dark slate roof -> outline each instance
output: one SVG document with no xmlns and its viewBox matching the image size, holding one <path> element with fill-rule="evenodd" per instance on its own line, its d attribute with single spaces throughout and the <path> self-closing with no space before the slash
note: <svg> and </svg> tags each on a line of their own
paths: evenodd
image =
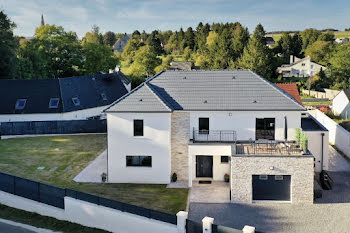
<svg viewBox="0 0 350 233">
<path fill-rule="evenodd" d="M 348 99 L 350 100 L 350 89 L 345 89 L 343 90 Z"/>
<path fill-rule="evenodd" d="M 116 73 L 106 74 L 98 74 L 94 75 L 55 79 L 18 80 L 0 80 L 0 114 L 16 114 L 20 113 L 24 114 L 35 113 L 57 113 L 68 112 L 90 108 L 109 105 L 128 92 L 122 81 L 121 72 Z M 15 106 L 18 99 L 27 99 L 27 101 L 24 109 L 16 111 Z M 58 98 L 60 99 L 58 108 L 49 108 L 49 103 L 51 98 Z M 74 97 L 78 97 L 80 103 L 79 107 L 74 105 L 72 99 Z M 107 97 L 107 100 L 103 100 L 102 93 Z"/>
<path fill-rule="evenodd" d="M 322 124 L 318 122 L 315 118 L 311 116 L 306 116 L 308 117 L 302 117 L 301 120 L 301 127 L 303 131 L 328 131 Z"/>
<path fill-rule="evenodd" d="M 279 110 L 302 111 L 306 109 L 286 92 L 249 70 L 201 70 L 199 71 L 164 71 L 151 78 L 139 87 L 114 103 L 105 111 L 110 112 L 137 112 L 137 109 L 147 109 L 147 112 L 159 111 L 160 101 L 172 111 L 176 110 L 207 111 L 221 111 L 225 110 L 232 111 Z M 139 101 L 128 104 L 128 99 L 142 99 L 147 98 L 148 102 Z M 141 92 L 142 87 L 149 86 L 154 92 Z M 153 97 L 151 102 L 151 95 L 156 94 L 159 98 L 157 99 Z M 164 109 L 162 111 L 170 111 Z"/>
</svg>

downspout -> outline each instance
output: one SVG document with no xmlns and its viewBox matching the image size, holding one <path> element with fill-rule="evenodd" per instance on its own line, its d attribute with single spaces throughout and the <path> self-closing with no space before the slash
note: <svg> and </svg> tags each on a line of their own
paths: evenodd
<svg viewBox="0 0 350 233">
<path fill-rule="evenodd" d="M 321 173 L 323 170 L 323 164 L 324 150 L 324 135 L 326 134 L 322 133 L 321 134 Z"/>
</svg>

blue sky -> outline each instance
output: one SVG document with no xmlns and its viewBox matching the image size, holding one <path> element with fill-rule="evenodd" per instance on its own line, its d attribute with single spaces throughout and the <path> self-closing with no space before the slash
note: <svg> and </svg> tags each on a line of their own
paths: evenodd
<svg viewBox="0 0 350 233">
<path fill-rule="evenodd" d="M 145 30 L 149 32 L 155 29 L 166 30 L 177 30 L 181 27 L 186 28 L 191 25 L 194 29 L 200 21 L 209 23 L 216 22 L 240 22 L 252 31 L 258 23 L 262 23 L 266 31 L 283 30 L 301 30 L 312 27 L 320 29 L 327 28 L 336 28 L 342 30 L 350 27 L 350 0 L 288 0 L 192 0 L 151 0 L 147 1 L 133 0 L 63 0 L 59 1 L 45 0 L 0 0 L 0 6 L 18 26 L 14 34 L 28 36 L 33 35 L 35 29 L 40 23 L 40 17 L 43 12 L 45 19 L 45 23 L 60 25 L 67 30 L 76 31 L 80 39 L 95 24 L 99 26 L 102 32 L 110 31 L 119 32 L 133 32 L 136 28 L 140 31 Z"/>
</svg>

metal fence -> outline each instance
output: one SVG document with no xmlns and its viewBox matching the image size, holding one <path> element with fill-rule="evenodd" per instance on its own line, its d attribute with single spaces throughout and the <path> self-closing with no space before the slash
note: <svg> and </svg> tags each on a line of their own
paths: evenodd
<svg viewBox="0 0 350 233">
<path fill-rule="evenodd" d="M 19 196 L 43 203 L 59 208 L 64 209 L 64 197 L 66 196 L 84 201 L 98 205 L 141 216 L 177 225 L 177 219 L 176 215 L 171 214 L 138 206 L 118 201 L 105 198 L 90 194 L 69 189 L 64 189 L 34 181 L 14 176 L 0 172 L 0 190 L 6 192 Z"/>
<path fill-rule="evenodd" d="M 214 224 L 212 226 L 212 233 L 242 233 L 243 231 L 241 230 L 228 227 L 220 225 Z"/>
<path fill-rule="evenodd" d="M 202 223 L 200 223 L 195 221 L 189 220 L 191 219 L 186 219 L 186 233 L 201 233 L 203 232 L 203 228 Z"/>
<path fill-rule="evenodd" d="M 80 120 L 58 121 L 43 121 L 21 122 L 0 122 L 0 135 L 25 135 L 48 134 L 62 134 L 85 133 L 105 133 L 107 130 L 107 125 L 106 120 L 92 119 L 87 120 Z"/>
<path fill-rule="evenodd" d="M 210 131 L 193 130 L 193 142 L 236 142 L 236 132 L 232 130 L 208 130 Z"/>
</svg>

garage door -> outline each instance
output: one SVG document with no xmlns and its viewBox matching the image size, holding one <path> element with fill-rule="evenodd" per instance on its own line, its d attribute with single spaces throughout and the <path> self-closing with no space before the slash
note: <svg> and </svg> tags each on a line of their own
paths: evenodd
<svg viewBox="0 0 350 233">
<path fill-rule="evenodd" d="M 271 200 L 286 201 L 290 201 L 291 176 L 289 175 L 253 175 L 253 200 Z"/>
</svg>

